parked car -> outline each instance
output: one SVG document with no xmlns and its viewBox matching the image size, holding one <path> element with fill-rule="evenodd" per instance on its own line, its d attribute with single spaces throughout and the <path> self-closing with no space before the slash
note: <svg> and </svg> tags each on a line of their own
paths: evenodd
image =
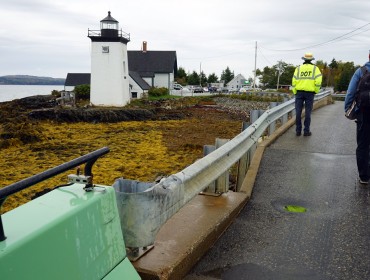
<svg viewBox="0 0 370 280">
<path fill-rule="evenodd" d="M 230 88 L 232 89 L 228 89 L 228 93 L 233 94 L 238 93 L 238 89 L 234 88 Z"/>
<path fill-rule="evenodd" d="M 193 89 L 193 92 L 196 93 L 203 93 L 203 88 L 199 86 L 195 86 Z"/>
<path fill-rule="evenodd" d="M 217 92 L 217 88 L 215 87 L 210 86 L 208 89 L 208 91 L 212 93 Z"/>
<path fill-rule="evenodd" d="M 175 94 L 175 95 L 187 93 L 191 93 L 191 90 L 190 89 L 179 84 L 174 84 L 173 87 L 172 91 L 171 89 L 171 94 Z"/>
<path fill-rule="evenodd" d="M 182 85 L 178 84 L 174 84 L 173 87 L 174 90 L 179 90 L 183 89 Z"/>
<path fill-rule="evenodd" d="M 218 88 L 217 91 L 219 93 L 228 93 L 228 89 L 226 88 Z"/>
<path fill-rule="evenodd" d="M 239 93 L 246 93 L 247 91 L 251 91 L 252 89 L 253 88 L 249 86 L 245 86 L 239 89 Z"/>
</svg>

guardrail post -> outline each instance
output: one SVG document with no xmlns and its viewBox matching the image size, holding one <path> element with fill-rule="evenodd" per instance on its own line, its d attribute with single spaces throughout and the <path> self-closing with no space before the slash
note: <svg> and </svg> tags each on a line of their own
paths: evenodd
<svg viewBox="0 0 370 280">
<path fill-rule="evenodd" d="M 282 125 L 286 123 L 288 120 L 288 113 L 286 114 L 284 114 L 281 118 Z M 287 102 L 289 99 L 286 97 L 284 97 L 283 100 L 283 102 Z"/>
<path fill-rule="evenodd" d="M 220 195 L 220 194 L 228 191 L 229 187 L 229 171 L 227 171 L 222 174 L 206 188 L 201 192 L 201 194 L 210 195 Z M 229 139 L 224 139 L 216 138 L 214 147 L 213 145 L 205 145 L 203 149 L 204 155 L 205 156 L 209 154 L 229 141 Z"/>
<path fill-rule="evenodd" d="M 268 134 L 269 136 L 275 131 L 276 127 L 276 122 L 274 121 L 273 123 L 272 121 L 268 128 Z M 271 109 L 277 106 L 278 104 L 278 102 L 270 102 L 270 104 L 269 108 Z"/>
<path fill-rule="evenodd" d="M 228 170 L 222 174 L 216 181 L 216 192 L 219 193 L 224 193 L 228 191 L 229 187 L 229 172 Z M 215 145 L 216 149 L 220 147 L 229 141 L 229 139 L 224 139 L 216 138 L 216 142 Z"/>
<path fill-rule="evenodd" d="M 257 121 L 257 120 L 264 112 L 264 110 L 251 110 L 250 113 L 250 122 L 251 124 Z M 253 158 L 254 153 L 257 147 L 258 139 L 255 139 L 255 144 L 251 147 L 250 152 L 250 157 Z"/>
<path fill-rule="evenodd" d="M 239 191 L 241 187 L 248 169 L 250 164 L 250 151 L 248 150 L 239 160 L 238 162 L 237 173 L 236 192 L 238 192 Z M 245 122 L 243 122 L 242 125 L 242 131 L 243 131 L 248 128 L 249 124 Z"/>
<path fill-rule="evenodd" d="M 293 119 L 296 115 L 296 111 L 295 106 L 294 108 L 291 112 L 291 116 Z M 295 95 L 293 98 L 295 99 Z"/>
<path fill-rule="evenodd" d="M 211 194 L 216 193 L 216 182 L 214 181 L 210 183 L 210 184 L 207 188 L 202 191 L 203 194 L 207 193 Z M 216 147 L 213 145 L 205 145 L 203 148 L 203 156 L 205 156 L 209 154 L 214 151 L 215 151 Z"/>
</svg>

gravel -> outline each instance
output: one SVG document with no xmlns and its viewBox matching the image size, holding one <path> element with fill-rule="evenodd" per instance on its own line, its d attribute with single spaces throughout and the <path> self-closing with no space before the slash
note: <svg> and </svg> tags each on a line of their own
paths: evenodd
<svg viewBox="0 0 370 280">
<path fill-rule="evenodd" d="M 216 102 L 217 106 L 223 110 L 228 111 L 229 113 L 242 115 L 246 118 L 249 118 L 250 112 L 252 110 L 264 110 L 268 109 L 270 103 L 266 102 L 256 101 L 250 101 L 232 98 L 219 97 L 212 99 Z"/>
</svg>

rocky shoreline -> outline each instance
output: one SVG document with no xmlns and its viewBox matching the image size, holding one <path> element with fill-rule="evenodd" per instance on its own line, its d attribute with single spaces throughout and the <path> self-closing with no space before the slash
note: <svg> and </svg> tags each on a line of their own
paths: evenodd
<svg viewBox="0 0 370 280">
<path fill-rule="evenodd" d="M 191 116 L 189 109 L 193 108 L 202 109 L 211 109 L 223 112 L 247 121 L 249 117 L 250 110 L 260 109 L 264 110 L 268 108 L 268 102 L 252 101 L 226 97 L 215 97 L 207 102 L 197 100 L 196 104 L 193 99 L 182 98 L 184 99 L 168 99 L 160 101 L 145 101 L 140 107 L 136 106 L 128 106 L 121 108 L 106 108 L 86 106 L 81 108 L 71 107 L 62 107 L 57 105 L 55 97 L 51 96 L 32 96 L 8 102 L 0 103 L 1 112 L 0 116 L 3 121 L 13 117 L 19 116 L 20 113 L 32 120 L 50 120 L 60 122 L 90 122 L 94 123 L 107 122 L 134 121 L 157 120 L 178 120 Z"/>
</svg>

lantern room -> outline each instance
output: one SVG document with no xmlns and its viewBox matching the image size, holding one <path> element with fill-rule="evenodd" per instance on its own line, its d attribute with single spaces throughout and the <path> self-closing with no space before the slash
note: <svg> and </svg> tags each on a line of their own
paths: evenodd
<svg viewBox="0 0 370 280">
<path fill-rule="evenodd" d="M 102 20 L 100 22 L 101 36 L 104 37 L 118 37 L 119 22 L 111 16 L 111 12 L 109 10 L 108 12 L 108 16 L 106 17 Z"/>
</svg>

